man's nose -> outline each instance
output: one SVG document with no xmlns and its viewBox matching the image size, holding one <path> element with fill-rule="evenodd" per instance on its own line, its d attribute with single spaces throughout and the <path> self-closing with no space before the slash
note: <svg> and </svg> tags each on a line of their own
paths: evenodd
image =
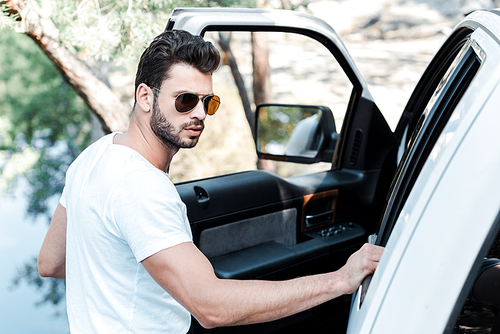
<svg viewBox="0 0 500 334">
<path fill-rule="evenodd" d="M 200 99 L 198 103 L 194 109 L 190 112 L 190 117 L 192 118 L 196 118 L 202 120 L 204 120 L 205 119 L 207 114 L 206 113 L 204 108 L 203 101 Z"/>
</svg>

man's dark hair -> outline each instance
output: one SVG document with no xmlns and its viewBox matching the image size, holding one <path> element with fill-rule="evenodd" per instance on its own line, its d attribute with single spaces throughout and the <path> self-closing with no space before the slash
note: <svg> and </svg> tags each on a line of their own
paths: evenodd
<svg viewBox="0 0 500 334">
<path fill-rule="evenodd" d="M 143 53 L 140 59 L 136 76 L 135 85 L 135 91 L 141 83 L 160 89 L 162 82 L 170 77 L 170 70 L 172 65 L 182 63 L 192 66 L 204 74 L 211 74 L 219 67 L 220 61 L 220 55 L 217 49 L 209 42 L 205 41 L 202 37 L 193 35 L 186 31 L 178 30 L 166 31 L 157 36 Z"/>
</svg>

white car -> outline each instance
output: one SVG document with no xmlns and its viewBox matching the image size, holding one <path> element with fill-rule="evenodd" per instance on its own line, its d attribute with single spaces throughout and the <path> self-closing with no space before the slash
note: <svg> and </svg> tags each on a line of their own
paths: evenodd
<svg viewBox="0 0 500 334">
<path fill-rule="evenodd" d="M 268 324 L 219 329 L 220 332 L 249 333 L 259 332 L 350 333 L 452 333 L 484 259 L 499 231 L 500 189 L 500 11 L 475 11 L 458 24 L 427 67 L 408 102 L 396 127 L 392 130 L 384 119 L 347 50 L 334 30 L 322 20 L 303 13 L 274 10 L 200 8 L 174 10 L 166 29 L 181 29 L 216 39 L 212 32 L 225 31 L 269 33 L 269 50 L 286 50 L 287 57 L 270 58 L 272 77 L 298 79 L 286 92 L 277 92 L 267 104 L 258 105 L 255 141 L 259 158 L 308 164 L 323 162 L 324 171 L 284 178 L 265 171 L 251 171 L 178 184 L 177 188 L 188 207 L 195 242 L 210 259 L 219 277 L 278 279 L 335 269 L 344 263 L 349 254 L 367 240 L 385 246 L 385 252 L 376 271 L 351 298 L 341 298 L 296 316 Z M 249 37 L 233 37 L 242 45 L 248 45 Z M 333 120 L 338 114 L 345 115 L 341 126 Z M 197 333 L 205 331 L 194 322 L 191 331 Z M 313 61 L 311 50 L 320 58 Z M 291 40 L 291 47 L 282 45 Z"/>
</svg>

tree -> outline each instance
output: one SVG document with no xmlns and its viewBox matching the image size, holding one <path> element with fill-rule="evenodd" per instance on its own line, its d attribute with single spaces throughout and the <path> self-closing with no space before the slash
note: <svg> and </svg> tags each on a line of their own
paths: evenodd
<svg viewBox="0 0 500 334">
<path fill-rule="evenodd" d="M 32 188 L 28 213 L 34 216 L 47 213 L 47 199 L 62 192 L 65 170 L 74 159 L 90 142 L 90 115 L 91 111 L 97 116 L 105 132 L 126 130 L 131 105 L 129 96 L 120 94 L 109 87 L 107 71 L 110 67 L 124 71 L 134 67 L 139 54 L 153 37 L 163 30 L 172 6 L 189 4 L 183 0 L 170 3 L 166 6 L 162 1 L 129 2 L 117 1 L 44 1 L 40 7 L 38 3 L 21 0 L 0 1 L 0 8 L 5 15 L 0 15 L 0 25 L 13 27 L 33 40 L 38 47 L 6 30 L 2 31 L 1 47 L 5 49 L 1 54 L 0 89 L 1 122 L 0 129 L 0 182 L 4 189 L 20 174 L 25 174 Z M 15 279 L 15 284 L 25 281 L 43 290 L 42 302 L 58 303 L 63 295 L 63 282 L 59 280 L 43 280 L 38 277 L 35 258 L 24 265 Z"/>
<path fill-rule="evenodd" d="M 0 35 L 0 99 L 1 140 L 0 148 L 4 162 L 0 168 L 2 189 L 6 190 L 17 174 L 25 174 L 33 188 L 28 213 L 35 215 L 45 213 L 47 208 L 46 202 L 51 194 L 60 193 L 64 182 L 64 171 L 83 148 L 90 144 L 90 111 L 70 86 L 63 81 L 51 63 L 29 39 L 7 30 Z M 16 164 L 16 161 L 24 161 L 24 164 Z"/>
<path fill-rule="evenodd" d="M 147 45 L 151 39 L 164 29 L 169 14 L 174 7 L 189 6 L 209 6 L 213 5 L 230 6 L 236 4 L 250 7 L 254 7 L 253 0 L 231 0 L 207 1 L 176 0 L 167 2 L 159 0 L 142 1 L 121 1 L 117 0 L 85 1 L 66 0 L 54 1 L 44 1 L 42 8 L 35 1 L 15 0 L 3 1 L 4 22 L 10 17 L 10 25 L 15 25 L 17 30 L 32 38 L 54 64 L 63 77 L 83 99 L 100 120 L 106 132 L 126 130 L 131 107 L 123 101 L 89 69 L 87 65 L 113 60 L 117 65 L 129 65 L 138 58 L 139 54 Z"/>
<path fill-rule="evenodd" d="M 52 212 L 47 212 L 49 199 L 63 190 L 65 170 L 74 159 L 90 142 L 90 110 L 68 84 L 64 82 L 52 64 L 35 44 L 24 36 L 5 29 L 0 36 L 0 184 L 3 192 L 20 175 L 24 175 L 30 185 L 28 214 L 32 216 L 45 215 L 49 216 Z M 14 286 L 24 280 L 43 292 L 40 304 L 47 303 L 57 304 L 64 295 L 64 282 L 60 280 L 42 280 L 37 273 L 36 257 L 23 264 L 14 280 Z"/>
<path fill-rule="evenodd" d="M 256 7 L 253 0 L 231 0 L 209 1 L 176 0 L 166 3 L 160 0 L 138 1 L 100 0 L 91 1 L 59 0 L 37 2 L 26 0 L 0 0 L 0 8 L 4 15 L 0 15 L 0 26 L 10 26 L 32 39 L 38 47 L 38 53 L 32 59 L 19 67 L 34 69 L 38 66 L 33 61 L 43 59 L 44 68 L 53 70 L 49 77 L 40 76 L 37 81 L 26 81 L 18 85 L 19 89 L 5 90 L 4 100 L 0 102 L 9 111 L 0 115 L 10 127 L 0 128 L 1 145 L 0 150 L 0 169 L 5 186 L 18 174 L 25 174 L 33 188 L 28 212 L 34 216 L 46 213 L 48 197 L 61 193 L 64 182 L 64 173 L 71 162 L 90 142 L 91 125 L 89 116 L 91 112 L 96 116 L 105 132 L 126 130 L 132 105 L 129 95 L 120 93 L 109 84 L 109 70 L 129 73 L 142 51 L 153 37 L 163 30 L 172 9 L 178 6 L 231 6 L 237 3 L 246 7 Z M 44 284 L 36 274 L 36 260 L 24 266 L 16 280 L 26 280 L 40 287 Z M 52 301 L 55 305 L 60 299 L 61 283 L 51 280 L 43 301 Z M 15 169 L 8 173 L 9 165 L 4 161 L 11 161 L 20 156 L 32 159 L 23 169 Z M 15 78 L 21 72 L 12 59 L 11 63 L 5 63 L 5 78 Z M 252 112 L 246 108 L 248 121 L 253 127 Z M 1 44 L 6 46 L 15 44 L 12 39 Z M 5 87 L 14 87 L 11 82 L 6 80 Z M 59 72 L 65 83 L 55 73 L 54 68 Z M 54 98 L 53 106 L 47 100 Z M 41 50 L 47 58 L 40 57 Z M 60 92 L 57 97 L 51 93 Z M 75 93 L 82 99 L 77 99 Z"/>
<path fill-rule="evenodd" d="M 115 131 L 125 131 L 128 125 L 128 114 L 130 110 L 130 106 L 122 102 L 110 88 L 92 72 L 85 62 L 108 61 L 113 54 L 124 53 L 130 53 L 136 42 L 124 43 L 124 39 L 135 41 L 137 36 L 132 34 L 131 26 L 139 21 L 133 19 L 131 1 L 128 8 L 124 11 L 122 7 L 125 2 L 121 1 L 102 3 L 89 1 L 80 3 L 74 1 L 44 2 L 46 8 L 42 9 L 36 2 L 26 2 L 22 0 L 10 0 L 5 2 L 4 12 L 16 20 L 16 28 L 33 40 L 53 63 L 62 76 L 86 103 L 100 120 L 106 132 Z M 129 26 L 113 32 L 121 24 Z M 47 12 L 52 12 L 54 20 L 50 18 Z M 53 21 L 59 22 L 62 32 Z M 71 23 L 75 20 L 80 23 L 76 26 Z M 120 38 L 119 33 L 125 33 L 125 37 Z"/>
</svg>

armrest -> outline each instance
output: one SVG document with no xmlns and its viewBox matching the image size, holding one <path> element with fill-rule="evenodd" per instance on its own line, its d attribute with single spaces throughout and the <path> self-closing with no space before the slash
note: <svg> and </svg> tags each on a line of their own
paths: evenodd
<svg viewBox="0 0 500 334">
<path fill-rule="evenodd" d="M 273 241 L 256 246 L 210 259 L 214 268 L 216 275 L 221 278 L 257 278 L 268 273 L 294 265 L 304 261 L 309 261 L 314 258 L 328 253 L 328 244 L 316 239 L 312 239 L 292 246 L 283 245 Z"/>
<path fill-rule="evenodd" d="M 355 224 L 345 228 L 346 224 L 335 224 L 334 227 L 342 230 L 342 232 L 333 234 L 325 234 L 320 232 L 309 232 L 305 234 L 311 239 L 294 245 L 285 245 L 272 241 L 210 259 L 216 274 L 220 278 L 243 279 L 258 278 L 271 273 L 282 270 L 308 262 L 312 262 L 321 257 L 327 257 L 346 246 L 351 246 L 357 243 L 362 243 L 366 238 L 364 229 L 360 226 Z"/>
</svg>

